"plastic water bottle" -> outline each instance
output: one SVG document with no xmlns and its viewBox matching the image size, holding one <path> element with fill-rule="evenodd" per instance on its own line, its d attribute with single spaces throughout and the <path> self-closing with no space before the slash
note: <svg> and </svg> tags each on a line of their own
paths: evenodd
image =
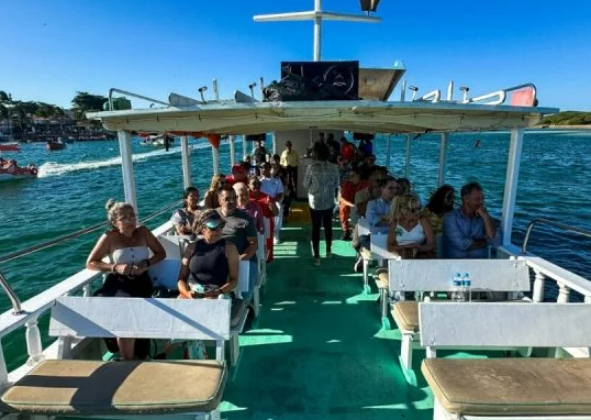
<svg viewBox="0 0 591 420">
<path fill-rule="evenodd" d="M 465 300 L 463 295 L 462 284 L 462 280 L 461 275 L 458 271 L 454 276 L 453 281 L 452 300 L 458 302 L 466 301 Z"/>
<path fill-rule="evenodd" d="M 470 276 L 468 272 L 466 272 L 463 277 L 462 280 L 462 289 L 464 297 L 464 301 L 471 301 L 471 281 Z"/>
</svg>

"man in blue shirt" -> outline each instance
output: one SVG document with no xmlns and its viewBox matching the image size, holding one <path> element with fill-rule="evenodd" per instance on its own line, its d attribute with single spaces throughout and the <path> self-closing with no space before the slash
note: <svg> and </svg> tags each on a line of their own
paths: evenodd
<svg viewBox="0 0 591 420">
<path fill-rule="evenodd" d="M 366 216 L 369 226 L 370 234 L 387 234 L 390 226 L 390 222 L 389 217 L 391 204 L 398 191 L 398 185 L 395 177 L 388 176 L 381 180 L 380 189 L 380 197 L 370 201 L 367 205 Z M 370 245 L 370 235 L 359 235 L 357 251 L 361 253 L 368 252 Z M 354 271 L 358 272 L 364 259 L 360 256 L 354 266 Z"/>
<path fill-rule="evenodd" d="M 488 244 L 495 239 L 495 226 L 484 205 L 484 196 L 482 188 L 478 183 L 474 182 L 462 186 L 461 192 L 462 206 L 446 214 L 443 221 L 443 258 L 459 259 L 466 258 L 488 258 Z"/>
</svg>

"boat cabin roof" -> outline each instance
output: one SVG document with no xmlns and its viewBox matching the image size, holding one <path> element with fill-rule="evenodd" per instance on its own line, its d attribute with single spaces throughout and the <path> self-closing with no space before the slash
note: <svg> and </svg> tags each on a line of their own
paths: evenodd
<svg viewBox="0 0 591 420">
<path fill-rule="evenodd" d="M 136 110 L 110 111 L 87 113 L 89 119 L 100 120 L 106 129 L 116 131 L 175 132 L 197 132 L 223 134 L 247 134 L 264 132 L 321 128 L 325 129 L 375 133 L 410 133 L 491 131 L 531 127 L 537 124 L 544 115 L 556 113 L 559 109 L 502 105 L 463 104 L 456 102 L 390 102 L 361 100 L 355 101 L 244 102 L 229 100 L 207 102 L 185 106 Z"/>
</svg>

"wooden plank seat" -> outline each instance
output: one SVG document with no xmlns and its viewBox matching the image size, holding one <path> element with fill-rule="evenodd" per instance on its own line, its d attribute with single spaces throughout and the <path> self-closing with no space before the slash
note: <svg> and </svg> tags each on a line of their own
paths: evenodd
<svg viewBox="0 0 591 420">
<path fill-rule="evenodd" d="M 436 398 L 446 412 L 468 415 L 499 416 L 580 415 L 591 415 L 591 359 L 560 359 L 509 358 L 505 359 L 427 359 L 423 362 L 422 371 Z"/>
<path fill-rule="evenodd" d="M 216 411 L 221 399 L 227 376 L 227 367 L 224 361 L 224 342 L 230 339 L 230 300 L 202 300 L 83 297 L 60 297 L 52 309 L 49 334 L 58 338 L 58 360 L 48 360 L 41 363 L 6 391 L 1 398 L 3 411 L 22 414 L 117 415 L 201 412 L 207 416 Z M 216 342 L 216 360 L 134 361 L 108 362 L 92 360 L 66 360 L 72 356 L 71 344 L 75 338 L 130 338 L 208 340 Z"/>
<path fill-rule="evenodd" d="M 212 360 L 178 361 L 126 362 L 110 362 L 71 360 L 49 360 L 41 363 L 13 386 L 2 397 L 1 411 L 22 412 L 50 415 L 66 414 L 71 415 L 165 414 L 187 412 L 210 412 L 215 410 L 219 405 L 223 392 L 227 374 L 227 370 L 223 362 Z"/>
<path fill-rule="evenodd" d="M 408 260 L 400 259 L 388 261 L 388 287 L 391 293 L 399 300 L 392 303 L 391 308 L 391 314 L 402 335 L 400 362 L 407 381 L 412 384 L 416 383 L 416 377 L 412 369 L 413 348 L 419 348 L 420 335 L 418 302 L 404 300 L 405 293 L 412 292 L 448 292 L 453 289 L 452 278 L 457 271 L 470 273 L 472 284 L 471 291 L 504 292 L 521 292 L 530 290 L 529 272 L 524 260 Z M 386 273 L 382 273 L 379 277 L 384 281 Z"/>
<path fill-rule="evenodd" d="M 589 347 L 591 343 L 591 305 L 550 303 L 538 304 L 497 302 L 464 304 L 452 303 L 424 302 L 419 305 L 420 329 L 426 332 L 421 337 L 421 344 L 426 347 L 428 359 L 423 361 L 422 371 L 435 397 L 434 419 L 462 418 L 471 419 L 490 419 L 494 418 L 511 419 L 591 419 L 591 359 L 521 358 L 477 359 L 436 359 L 438 350 L 465 347 L 475 349 L 518 347 L 550 348 L 563 347 Z"/>
</svg>

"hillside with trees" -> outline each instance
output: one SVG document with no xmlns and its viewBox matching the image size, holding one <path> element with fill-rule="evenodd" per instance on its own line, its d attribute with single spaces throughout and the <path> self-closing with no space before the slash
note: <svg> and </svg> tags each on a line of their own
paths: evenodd
<svg viewBox="0 0 591 420">
<path fill-rule="evenodd" d="M 539 125 L 559 125 L 557 126 L 566 125 L 591 125 L 591 112 L 564 111 L 566 112 L 562 112 L 548 116 L 542 119 Z"/>
</svg>

